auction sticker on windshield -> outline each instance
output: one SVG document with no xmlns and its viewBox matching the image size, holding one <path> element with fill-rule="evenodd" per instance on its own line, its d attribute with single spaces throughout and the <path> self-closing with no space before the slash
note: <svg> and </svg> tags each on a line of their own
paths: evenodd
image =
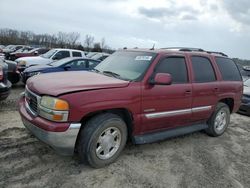
<svg viewBox="0 0 250 188">
<path fill-rule="evenodd" d="M 135 60 L 138 61 L 151 61 L 152 57 L 153 56 L 136 56 Z"/>
</svg>

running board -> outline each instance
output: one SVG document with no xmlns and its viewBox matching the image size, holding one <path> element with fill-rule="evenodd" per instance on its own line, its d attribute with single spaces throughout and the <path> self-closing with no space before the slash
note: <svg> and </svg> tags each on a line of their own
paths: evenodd
<svg viewBox="0 0 250 188">
<path fill-rule="evenodd" d="M 137 144 L 141 144 L 152 143 L 158 141 L 164 140 L 169 138 L 176 137 L 182 135 L 188 134 L 194 132 L 203 130 L 209 127 L 208 126 L 205 122 L 204 124 L 196 124 L 189 126 L 180 127 L 164 131 L 161 131 L 147 134 L 134 136 L 133 139 L 136 145 Z"/>
</svg>

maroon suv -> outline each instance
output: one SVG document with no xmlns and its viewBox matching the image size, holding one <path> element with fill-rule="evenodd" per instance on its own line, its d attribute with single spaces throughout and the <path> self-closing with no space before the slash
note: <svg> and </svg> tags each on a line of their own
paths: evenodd
<svg viewBox="0 0 250 188">
<path fill-rule="evenodd" d="M 228 126 L 230 119 L 230 114 L 237 111 L 240 105 L 243 87 L 240 73 L 234 62 L 223 53 L 209 52 L 199 49 L 179 48 L 175 49 L 145 50 L 139 49 L 118 51 L 99 64 L 93 72 L 75 72 L 55 73 L 36 76 L 28 80 L 24 95 L 19 102 L 19 109 L 24 125 L 37 137 L 60 153 L 70 155 L 77 153 L 81 160 L 87 161 L 92 166 L 98 168 L 114 162 L 120 154 L 129 138 L 134 144 L 145 144 L 196 131 L 204 130 L 211 136 L 221 136 Z"/>
</svg>

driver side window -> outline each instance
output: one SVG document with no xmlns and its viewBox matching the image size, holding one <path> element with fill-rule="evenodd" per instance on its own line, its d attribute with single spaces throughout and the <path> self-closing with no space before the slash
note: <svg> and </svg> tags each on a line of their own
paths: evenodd
<svg viewBox="0 0 250 188">
<path fill-rule="evenodd" d="M 172 78 L 172 83 L 175 84 L 187 83 L 188 81 L 188 77 L 186 64 L 185 59 L 184 57 L 169 57 L 162 59 L 156 67 L 155 69 L 155 73 L 166 73 L 171 74 Z"/>
</svg>

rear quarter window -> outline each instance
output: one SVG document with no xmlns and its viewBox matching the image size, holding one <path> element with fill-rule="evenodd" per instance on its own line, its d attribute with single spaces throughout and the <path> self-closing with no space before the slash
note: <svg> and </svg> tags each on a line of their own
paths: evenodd
<svg viewBox="0 0 250 188">
<path fill-rule="evenodd" d="M 72 53 L 73 57 L 82 57 L 82 54 L 79 52 L 73 51 Z"/>
<path fill-rule="evenodd" d="M 222 79 L 226 81 L 240 81 L 242 80 L 240 72 L 237 66 L 234 62 L 233 60 L 226 58 L 220 57 L 216 57 L 216 62 L 222 75 Z"/>
</svg>

